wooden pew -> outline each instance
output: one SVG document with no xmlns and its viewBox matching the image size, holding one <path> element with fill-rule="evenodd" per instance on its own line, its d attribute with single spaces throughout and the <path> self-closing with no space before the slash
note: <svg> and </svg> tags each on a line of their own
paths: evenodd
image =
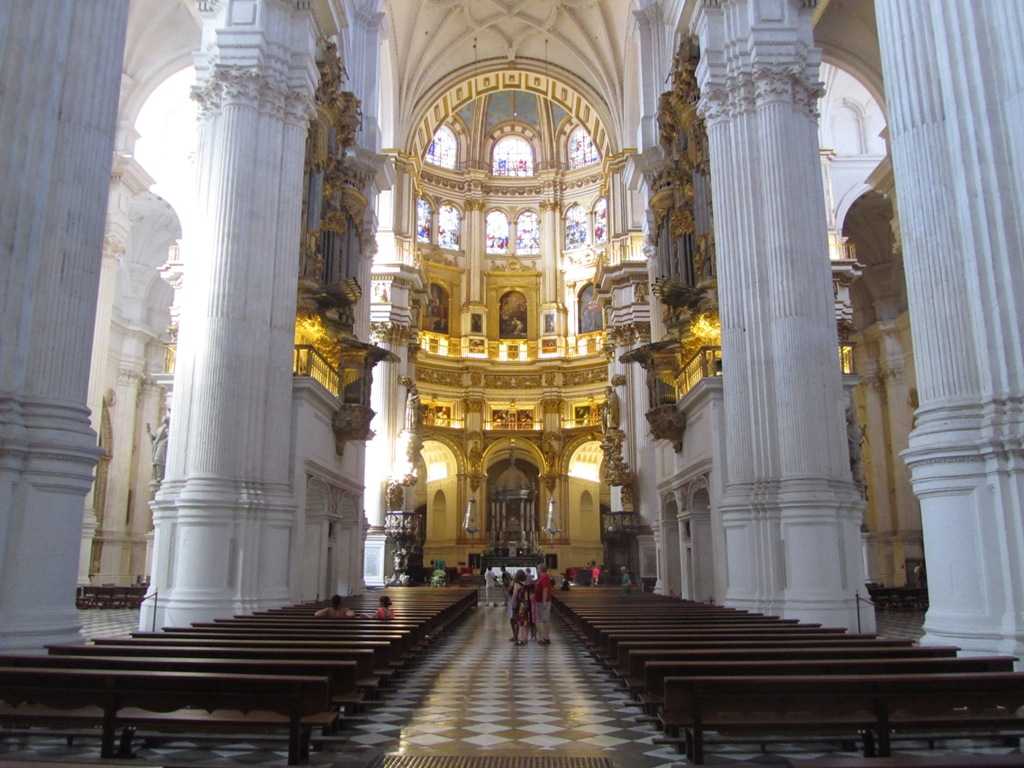
<svg viewBox="0 0 1024 768">
<path fill-rule="evenodd" d="M 783 735 L 799 732 L 826 733 L 849 739 L 865 735 L 865 757 L 873 756 L 875 737 L 879 757 L 889 757 L 893 730 L 926 730 L 941 735 L 942 731 L 960 733 L 975 729 L 1024 728 L 1024 719 L 1015 713 L 1024 705 L 1024 673 L 999 672 L 968 674 L 830 675 L 825 685 L 818 675 L 705 677 L 666 677 L 661 718 L 668 732 L 687 729 L 688 754 L 695 764 L 704 763 L 704 734 L 710 730 L 724 735 L 753 733 Z"/>
<path fill-rule="evenodd" d="M 754 644 L 744 648 L 725 648 L 717 646 L 702 649 L 654 648 L 626 649 L 626 667 L 622 676 L 631 688 L 643 688 L 646 665 L 657 662 L 748 661 L 778 661 L 811 659 L 824 660 L 841 660 L 849 658 L 934 658 L 943 659 L 956 658 L 958 648 L 951 646 L 915 646 L 907 641 L 901 644 L 875 643 L 850 644 L 840 643 L 805 646 Z M 624 647 L 620 646 L 620 657 Z"/>
<path fill-rule="evenodd" d="M 330 721 L 333 717 L 328 679 L 324 677 L 96 669 L 57 669 L 40 667 L 0 667 L 0 700 L 11 706 L 0 714 L 0 719 L 38 722 L 67 721 L 97 721 L 101 728 L 101 756 L 106 759 L 115 757 L 116 729 L 163 722 L 167 724 L 197 726 L 211 722 L 206 715 L 217 710 L 240 712 L 225 719 L 232 728 L 264 731 L 276 722 L 260 713 L 271 713 L 286 718 L 289 737 L 289 765 L 300 764 L 308 759 L 308 738 L 312 727 Z M 39 707 L 61 710 L 95 708 L 96 712 L 46 714 Z M 18 711 L 23 704 L 35 705 L 24 710 L 20 718 Z"/>
<path fill-rule="evenodd" d="M 756 652 L 763 649 L 780 651 L 789 650 L 795 652 L 805 649 L 833 649 L 837 653 L 851 656 L 873 649 L 913 649 L 915 655 L 921 653 L 932 653 L 938 656 L 955 655 L 957 648 L 945 646 L 925 650 L 914 645 L 913 641 L 904 639 L 879 639 L 868 637 L 846 636 L 842 639 L 826 639 L 759 641 L 735 641 L 724 643 L 712 641 L 661 640 L 653 641 L 619 641 L 615 643 L 616 657 L 612 662 L 614 670 L 619 676 L 626 678 L 638 676 L 642 673 L 642 667 L 635 670 L 632 659 L 635 653 L 642 659 L 654 660 L 656 654 L 664 659 L 685 658 L 690 653 L 710 650 L 737 653 Z"/>
</svg>

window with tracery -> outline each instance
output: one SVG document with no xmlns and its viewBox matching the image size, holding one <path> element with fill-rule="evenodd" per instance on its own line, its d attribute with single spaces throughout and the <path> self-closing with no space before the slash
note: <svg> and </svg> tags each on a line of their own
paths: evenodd
<svg viewBox="0 0 1024 768">
<path fill-rule="evenodd" d="M 425 158 L 426 162 L 446 168 L 454 168 L 456 164 L 458 145 L 454 132 L 447 126 L 442 126 L 437 129 L 427 150 Z"/>
<path fill-rule="evenodd" d="M 438 221 L 438 245 L 443 248 L 450 249 L 456 249 L 460 248 L 461 226 L 461 215 L 459 209 L 451 205 L 444 205 L 439 208 Z"/>
<path fill-rule="evenodd" d="M 422 198 L 418 198 L 416 208 L 417 216 L 417 241 L 427 243 L 431 242 L 432 238 L 432 223 L 433 211 L 429 202 Z"/>
<path fill-rule="evenodd" d="M 600 156 L 588 131 L 582 126 L 578 126 L 571 132 L 568 140 L 567 153 L 569 168 L 576 169 L 599 162 Z"/>
<path fill-rule="evenodd" d="M 532 147 L 527 140 L 517 136 L 508 136 L 501 139 L 495 144 L 492 155 L 492 174 L 496 176 L 517 177 L 532 176 L 534 163 Z"/>
<path fill-rule="evenodd" d="M 519 215 L 516 221 L 516 254 L 536 254 L 540 252 L 540 227 L 538 213 L 531 211 L 525 211 Z"/>
<path fill-rule="evenodd" d="M 608 217 L 607 200 L 602 197 L 595 205 L 593 214 L 594 218 L 593 228 L 595 244 L 602 244 L 607 242 L 608 234 Z"/>
<path fill-rule="evenodd" d="M 587 225 L 587 213 L 580 205 L 574 205 L 565 212 L 565 246 L 566 250 L 582 247 L 586 245 L 588 240 Z"/>
<path fill-rule="evenodd" d="M 488 213 L 486 219 L 486 251 L 490 254 L 498 254 L 507 252 L 509 243 L 509 222 L 507 216 L 500 211 L 495 210 Z"/>
</svg>

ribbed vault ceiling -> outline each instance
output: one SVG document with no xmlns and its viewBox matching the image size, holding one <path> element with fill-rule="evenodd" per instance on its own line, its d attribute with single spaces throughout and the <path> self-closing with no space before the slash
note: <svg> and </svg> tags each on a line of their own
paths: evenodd
<svg viewBox="0 0 1024 768">
<path fill-rule="evenodd" d="M 570 72 L 595 90 L 615 122 L 619 122 L 623 99 L 624 60 L 630 0 L 386 0 L 399 123 L 406 128 L 418 117 L 414 113 L 429 89 L 452 73 L 476 63 L 506 63 L 511 67 L 521 66 L 528 59 L 535 67 L 548 65 Z"/>
</svg>

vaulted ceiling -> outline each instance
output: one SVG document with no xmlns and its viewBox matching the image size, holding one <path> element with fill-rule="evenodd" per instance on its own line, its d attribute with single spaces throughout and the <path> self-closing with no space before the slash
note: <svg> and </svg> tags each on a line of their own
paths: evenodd
<svg viewBox="0 0 1024 768">
<path fill-rule="evenodd" d="M 626 65 L 626 43 L 630 20 L 631 0 L 386 0 L 394 97 L 397 136 L 403 135 L 428 106 L 424 101 L 435 87 L 456 73 L 489 66 L 492 71 L 504 67 L 532 67 L 558 77 L 559 69 L 591 87 L 614 124 L 621 122 Z"/>
</svg>

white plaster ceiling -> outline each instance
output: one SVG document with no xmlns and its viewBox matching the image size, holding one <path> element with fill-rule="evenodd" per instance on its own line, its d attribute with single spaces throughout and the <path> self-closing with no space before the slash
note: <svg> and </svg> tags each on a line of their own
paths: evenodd
<svg viewBox="0 0 1024 768">
<path fill-rule="evenodd" d="M 421 101 L 431 88 L 462 68 L 516 66 L 527 63 L 540 69 L 549 66 L 553 77 L 559 68 L 592 87 L 615 122 L 620 122 L 623 99 L 626 39 L 630 23 L 630 0 L 386 0 L 385 9 L 388 19 L 390 52 L 400 135 L 417 117 L 416 112 L 427 108 Z"/>
</svg>

